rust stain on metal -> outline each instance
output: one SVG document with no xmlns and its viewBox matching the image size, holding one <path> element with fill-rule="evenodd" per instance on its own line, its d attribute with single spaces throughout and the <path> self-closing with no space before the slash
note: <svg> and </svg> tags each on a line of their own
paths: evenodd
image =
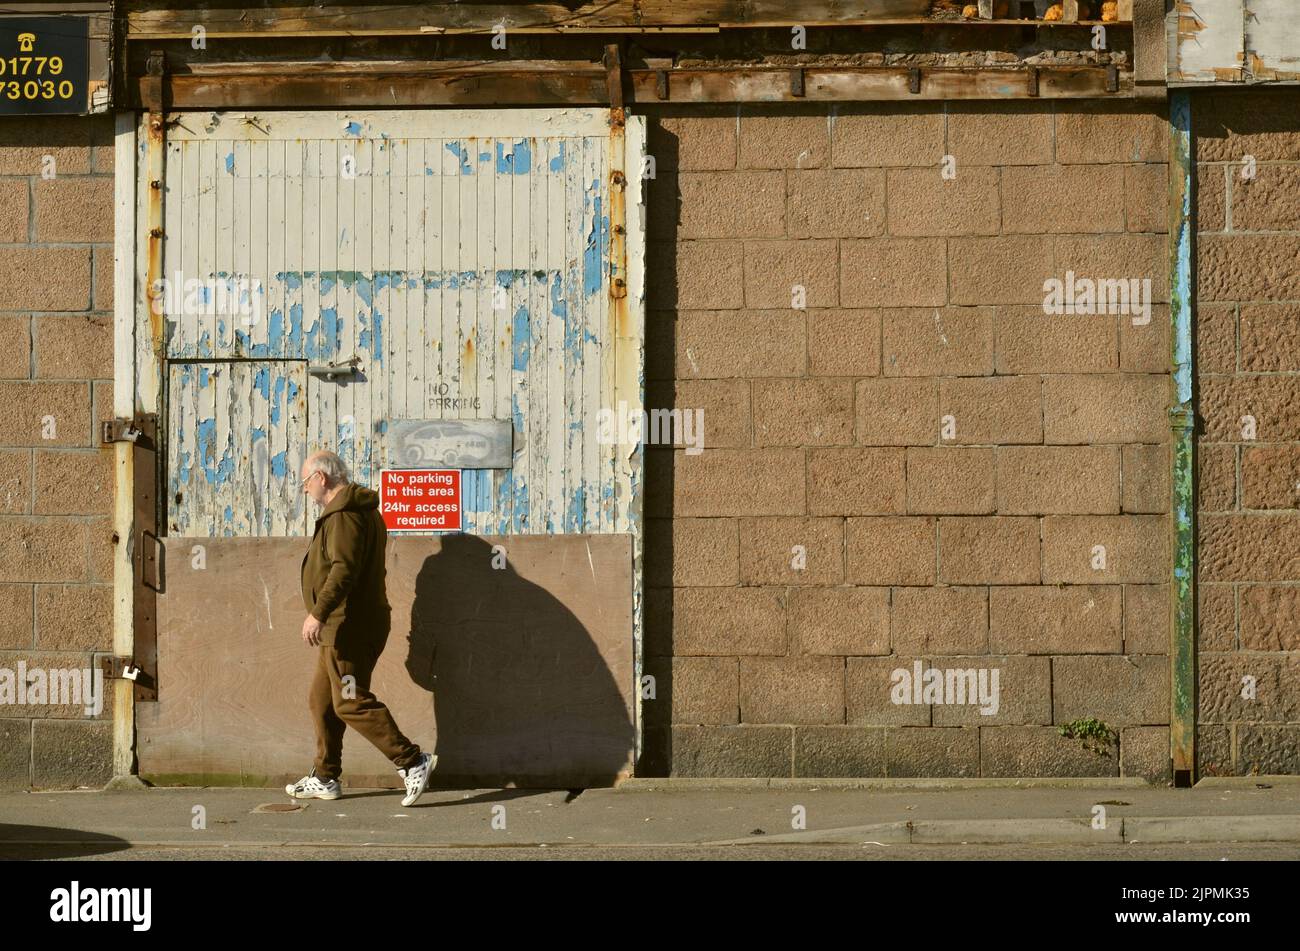
<svg viewBox="0 0 1300 951">
<path fill-rule="evenodd" d="M 609 265 L 611 297 L 614 301 L 616 336 L 624 336 L 628 333 L 627 286 L 626 178 L 624 169 L 611 166 L 609 193 L 610 211 L 610 260 Z M 611 109 L 610 126 L 610 145 L 611 165 L 624 163 L 625 115 L 623 108 Z"/>
<path fill-rule="evenodd" d="M 157 302 L 156 282 L 162 278 L 163 268 L 163 159 L 165 130 L 162 115 L 156 112 L 150 114 L 147 127 L 148 149 L 148 170 L 150 185 L 148 192 L 148 226 L 146 295 L 149 305 L 149 315 L 154 352 L 160 361 L 164 353 L 164 333 L 165 329 L 163 309 Z"/>
</svg>

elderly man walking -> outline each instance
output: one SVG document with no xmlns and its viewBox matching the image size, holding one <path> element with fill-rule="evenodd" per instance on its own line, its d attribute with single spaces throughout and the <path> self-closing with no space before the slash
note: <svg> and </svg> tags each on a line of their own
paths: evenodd
<svg viewBox="0 0 1300 951">
<path fill-rule="evenodd" d="M 308 699 L 317 735 L 316 761 L 310 773 L 299 782 L 286 786 L 286 793 L 298 799 L 337 799 L 341 796 L 342 744 L 345 727 L 351 725 L 393 762 L 406 786 L 402 806 L 411 806 L 425 791 L 438 757 L 423 752 L 402 733 L 385 705 L 370 690 L 370 678 L 390 631 L 391 609 L 385 594 L 385 546 L 387 533 L 376 492 L 351 482 L 342 460 L 334 452 L 320 451 L 309 456 L 301 470 L 303 491 L 322 508 L 301 571 L 302 597 L 308 612 L 302 627 L 303 643 L 318 647 L 318 663 Z"/>
</svg>

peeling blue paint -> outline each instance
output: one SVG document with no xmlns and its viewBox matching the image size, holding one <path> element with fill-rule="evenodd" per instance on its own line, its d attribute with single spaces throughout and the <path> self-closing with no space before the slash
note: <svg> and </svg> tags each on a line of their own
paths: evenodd
<svg viewBox="0 0 1300 951">
<path fill-rule="evenodd" d="M 458 140 L 444 144 L 446 149 L 458 158 L 460 165 L 461 175 L 467 175 L 472 174 L 473 169 L 470 163 L 469 154 L 467 150 L 461 146 Z"/>
<path fill-rule="evenodd" d="M 569 497 L 565 520 L 565 531 L 570 532 L 578 532 L 582 530 L 585 514 L 586 483 L 584 479 L 575 489 Z"/>
<path fill-rule="evenodd" d="M 290 329 L 288 337 L 289 350 L 293 355 L 301 352 L 303 329 L 303 307 L 301 303 L 290 305 Z"/>
<path fill-rule="evenodd" d="M 278 376 L 275 381 L 274 386 L 274 395 L 270 402 L 270 420 L 273 426 L 278 424 L 281 418 L 284 402 L 284 396 L 285 386 L 287 379 L 285 376 Z"/>
<path fill-rule="evenodd" d="M 357 121 L 351 121 L 344 127 L 344 133 L 347 135 L 355 136 L 359 137 L 363 129 Z"/>
<path fill-rule="evenodd" d="M 235 159 L 233 151 L 228 153 L 225 159 L 225 168 L 227 172 L 232 175 L 234 174 L 234 169 Z"/>
<path fill-rule="evenodd" d="M 287 477 L 287 450 L 274 454 L 270 459 L 270 466 L 272 474 L 276 479 L 283 479 Z"/>
<path fill-rule="evenodd" d="M 551 313 L 562 318 L 567 318 L 568 311 L 567 302 L 563 293 L 562 275 L 557 271 L 553 276 L 550 294 Z"/>
<path fill-rule="evenodd" d="M 268 367 L 263 366 L 258 369 L 254 378 L 254 388 L 260 391 L 264 399 L 270 400 L 270 373 Z"/>
<path fill-rule="evenodd" d="M 496 173 L 501 174 L 521 175 L 526 174 L 531 170 L 531 150 L 527 139 L 522 139 L 513 143 L 512 150 L 509 154 L 505 150 L 505 144 L 501 142 L 496 142 Z"/>
<path fill-rule="evenodd" d="M 269 346 L 279 352 L 283 352 L 284 324 L 284 312 L 277 307 L 270 312 L 268 320 L 268 334 Z"/>
<path fill-rule="evenodd" d="M 583 291 L 587 296 L 597 293 L 601 290 L 604 271 L 604 257 L 602 249 L 608 237 L 609 219 L 601 214 L 602 204 L 601 198 L 598 193 L 591 201 L 593 209 L 591 229 L 588 235 L 583 260 Z M 592 188 L 597 187 L 598 182 L 593 179 Z"/>
<path fill-rule="evenodd" d="M 374 331 L 374 345 L 372 352 L 374 358 L 377 365 L 382 366 L 384 355 L 383 332 L 383 314 L 378 311 L 373 311 Z"/>
<path fill-rule="evenodd" d="M 478 152 L 478 160 L 481 162 L 486 162 L 491 160 L 491 152 Z"/>
<path fill-rule="evenodd" d="M 513 318 L 511 331 L 512 337 L 512 369 L 519 371 L 527 369 L 530 357 L 531 333 L 530 319 L 527 307 L 521 305 L 516 311 Z"/>
<path fill-rule="evenodd" d="M 558 154 L 553 157 L 549 163 L 549 167 L 552 172 L 559 172 L 563 170 L 565 163 L 565 141 L 560 138 Z"/>
<path fill-rule="evenodd" d="M 210 484 L 215 483 L 216 477 L 215 454 L 215 431 L 216 423 L 214 418 L 199 420 L 196 429 L 196 440 L 199 463 L 203 468 Z"/>
</svg>

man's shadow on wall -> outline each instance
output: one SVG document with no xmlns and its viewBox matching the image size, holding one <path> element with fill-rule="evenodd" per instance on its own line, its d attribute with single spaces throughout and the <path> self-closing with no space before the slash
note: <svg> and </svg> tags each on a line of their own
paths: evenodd
<svg viewBox="0 0 1300 951">
<path fill-rule="evenodd" d="M 546 590 L 520 576 L 505 556 L 495 558 L 490 543 L 474 535 L 443 535 L 439 550 L 425 559 L 416 577 L 406 668 L 415 683 L 432 692 L 437 725 L 438 778 L 473 784 L 566 787 L 613 785 L 620 773 L 629 771 L 635 736 L 624 698 L 590 633 L 568 608 Z"/>
</svg>

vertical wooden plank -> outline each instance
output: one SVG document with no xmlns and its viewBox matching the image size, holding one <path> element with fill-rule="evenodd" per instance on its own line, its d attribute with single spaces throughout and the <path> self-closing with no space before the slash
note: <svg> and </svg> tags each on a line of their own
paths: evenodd
<svg viewBox="0 0 1300 951">
<path fill-rule="evenodd" d="M 544 531 L 545 514 L 543 500 L 547 463 L 546 441 L 548 406 L 547 353 L 547 328 L 551 319 L 550 292 L 553 279 L 551 256 L 549 252 L 547 219 L 551 192 L 563 192 L 563 170 L 557 174 L 535 176 L 530 194 L 529 236 L 530 280 L 530 355 L 525 398 L 518 409 L 528 445 L 528 465 L 525 485 L 516 491 L 516 505 L 523 499 L 522 532 L 532 534 Z"/>
<path fill-rule="evenodd" d="M 262 279 L 267 290 L 266 301 L 267 312 L 261 320 L 248 330 L 249 354 L 264 359 L 276 349 L 269 329 L 274 326 L 283 326 L 287 309 L 285 273 L 289 268 L 290 243 L 301 243 L 293 234 L 293 225 L 290 221 L 290 211 L 294 186 L 289 178 L 288 155 L 292 143 L 277 139 L 267 143 L 267 156 L 264 168 L 267 177 L 266 236 L 266 263 Z"/>
<path fill-rule="evenodd" d="M 605 533 L 619 531 L 619 502 L 617 494 L 619 460 L 628 448 L 619 441 L 623 435 L 619 430 L 620 419 L 625 418 L 616 398 L 618 333 L 615 312 L 608 302 L 608 288 L 606 288 L 606 301 L 602 323 L 601 380 L 601 407 L 609 410 L 614 415 L 611 442 L 601 447 L 600 530 Z M 608 181 L 609 173 L 607 168 L 604 178 Z"/>
<path fill-rule="evenodd" d="M 235 170 L 233 140 L 221 139 L 215 143 L 214 158 L 217 162 L 213 179 L 214 201 L 214 238 L 213 273 L 206 278 L 205 299 L 206 307 L 215 328 L 214 347 L 216 353 L 227 356 L 233 355 L 236 328 L 245 326 L 234 318 L 229 308 L 228 277 L 235 271 L 233 254 L 235 229 L 234 180 Z"/>
<path fill-rule="evenodd" d="M 644 401 L 641 332 L 626 293 L 611 301 L 613 338 L 616 355 L 616 374 L 613 404 L 620 407 L 625 405 L 628 413 L 635 419 L 642 411 Z M 636 500 L 640 491 L 640 475 L 645 448 L 632 444 L 619 446 L 615 471 L 616 517 L 614 531 L 639 534 Z M 620 224 L 627 216 L 629 176 L 623 174 L 619 183 L 610 182 L 611 200 L 611 204 L 618 205 Z M 617 145 L 610 145 L 620 166 L 627 161 L 626 138 L 624 134 L 617 137 Z M 675 433 L 661 434 L 659 438 L 671 438 Z M 639 170 L 639 158 L 634 154 L 633 158 Z M 646 431 L 642 436 L 643 441 L 652 434 Z"/>
<path fill-rule="evenodd" d="M 312 531 L 312 515 L 298 481 L 299 473 L 307 455 L 310 436 L 306 362 L 290 363 L 291 372 L 287 373 L 281 425 L 283 429 L 285 460 L 283 466 L 286 492 L 293 501 L 288 522 L 292 527 L 288 534 L 309 535 Z"/>
<path fill-rule="evenodd" d="M 343 343 L 333 358 L 339 362 L 359 355 L 360 315 L 367 309 L 365 299 L 372 294 L 373 236 L 370 232 L 370 210 L 373 191 L 374 164 L 371 139 L 362 138 L 350 139 L 346 140 L 356 160 L 356 177 L 348 180 L 345 189 L 346 225 L 341 211 L 340 224 L 346 226 L 345 265 L 348 274 L 339 291 L 345 303 L 338 309 Z M 336 422 L 336 439 L 343 448 L 349 469 L 357 478 L 364 478 L 366 416 L 369 405 L 367 384 L 358 381 L 342 383 L 320 383 L 324 387 L 334 388 L 338 416 Z"/>
<path fill-rule="evenodd" d="M 566 482 L 569 476 L 569 461 L 566 454 L 566 437 L 569 414 L 565 375 L 566 332 L 573 308 L 581 293 L 581 253 L 570 258 L 571 241 L 576 248 L 575 230 L 581 230 L 586 217 L 588 197 L 583 180 L 583 161 L 581 157 L 566 167 L 562 189 L 553 189 L 548 195 L 547 244 L 551 266 L 559 277 L 558 286 L 553 285 L 547 313 L 546 360 L 546 417 L 545 441 L 548 463 L 542 488 L 544 503 L 544 525 L 537 529 L 551 534 L 564 532 L 564 503 Z"/>
<path fill-rule="evenodd" d="M 330 159 L 326 155 L 327 144 L 319 140 L 306 141 L 306 165 L 303 197 L 304 243 L 304 271 L 302 309 L 296 321 L 291 318 L 289 323 L 290 343 L 288 352 L 295 358 L 308 359 L 308 330 L 317 324 L 321 308 L 322 268 L 322 253 L 329 240 L 329 232 L 324 231 L 322 217 L 322 196 L 327 185 Z"/>
<path fill-rule="evenodd" d="M 339 220 L 342 188 L 341 163 L 345 151 L 336 134 L 321 141 L 321 186 L 319 192 L 320 248 L 319 310 L 313 317 L 305 316 L 308 364 L 324 364 L 333 359 L 334 347 L 333 341 L 340 303 L 340 249 L 343 239 Z M 307 421 L 310 434 L 309 451 L 335 446 L 335 428 L 334 389 L 320 386 L 315 378 L 309 376 L 306 380 Z"/>
<path fill-rule="evenodd" d="M 229 287 L 236 292 L 231 311 L 225 318 L 237 332 L 251 333 L 256 324 L 266 321 L 266 314 L 262 307 L 264 297 L 255 300 L 250 286 L 254 280 L 261 281 L 263 276 L 251 274 L 251 208 L 250 143 L 246 140 L 237 140 L 230 143 L 231 166 L 227 176 L 231 178 L 231 243 L 229 272 L 230 276 Z M 240 303 L 244 300 L 240 289 L 250 287 L 249 313 L 240 313 Z M 237 345 L 232 353 L 240 353 Z"/>
<path fill-rule="evenodd" d="M 499 230 L 500 212 L 498 205 L 504 188 L 508 204 L 508 181 L 513 176 L 514 164 L 509 160 L 509 170 L 500 169 L 498 158 L 505 159 L 513 139 L 485 139 L 485 148 L 489 155 L 479 193 L 480 213 L 483 224 L 480 233 L 480 272 L 477 284 L 477 295 L 479 316 L 476 346 L 476 362 L 478 366 L 477 407 L 471 417 L 478 419 L 493 418 L 499 374 L 508 375 L 508 364 L 498 363 L 502 340 L 498 331 L 501 321 L 500 316 L 507 308 L 497 306 L 497 271 L 504 268 L 510 252 L 508 232 Z M 497 473 L 492 470 L 476 470 L 475 531 L 486 534 L 492 530 L 495 496 L 493 489 Z"/>
<path fill-rule="evenodd" d="M 492 299 L 491 352 L 483 355 L 493 363 L 493 383 L 490 402 L 484 405 L 483 418 L 510 419 L 510 397 L 515 377 L 511 329 L 524 281 L 516 277 L 516 270 L 522 267 L 516 257 L 518 242 L 514 221 L 515 210 L 514 193 L 518 180 L 531 172 L 531 163 L 537 159 L 530 142 L 525 138 L 522 143 L 530 158 L 527 168 L 520 164 L 518 157 L 511 163 L 510 174 L 495 175 L 494 213 L 494 272 L 489 282 Z M 487 472 L 487 511 L 483 513 L 482 523 L 484 532 L 500 534 L 508 531 L 510 516 L 509 469 Z M 496 306 L 498 297 L 503 306 Z"/>
<path fill-rule="evenodd" d="M 358 451 L 358 481 L 368 485 L 375 484 L 374 423 L 384 415 L 383 378 L 386 370 L 376 348 L 376 327 L 382 299 L 382 274 L 391 269 L 389 221 L 390 157 L 387 139 L 367 138 L 364 142 L 368 170 L 359 193 L 358 220 L 359 235 L 363 240 L 364 252 L 359 259 L 357 283 L 358 290 L 357 317 L 354 325 L 355 355 L 361 359 L 364 377 L 348 387 L 355 390 L 356 431 Z"/>
<path fill-rule="evenodd" d="M 1062 12 L 1061 21 L 1071 23 L 1079 22 L 1079 4 L 1078 0 L 1061 0 Z"/>
<path fill-rule="evenodd" d="M 230 372 L 230 456 L 233 461 L 233 469 L 227 477 L 225 484 L 229 508 L 224 518 L 224 534 L 243 537 L 257 534 L 254 523 L 252 500 L 252 437 L 254 408 L 259 399 L 259 394 L 255 392 L 254 383 L 258 371 L 267 369 L 265 364 L 255 364 L 245 360 L 229 363 Z"/>
<path fill-rule="evenodd" d="M 242 440 L 248 448 L 248 487 L 251 491 L 246 498 L 246 504 L 251 511 L 250 534 L 261 537 L 273 534 L 272 513 L 278 502 L 271 474 L 270 459 L 272 452 L 270 410 L 275 374 L 281 364 L 266 363 L 255 366 L 251 382 L 247 440 Z"/>
<path fill-rule="evenodd" d="M 442 165 L 440 140 L 424 138 L 420 140 L 422 156 L 419 173 L 421 202 L 419 206 L 420 268 L 418 276 L 418 323 L 412 324 L 408 334 L 408 362 L 410 369 L 407 404 L 409 414 L 414 418 L 429 418 L 432 414 L 429 398 L 431 390 L 430 372 L 440 364 L 440 324 L 437 316 L 440 311 L 441 289 L 434 289 L 434 281 L 440 268 L 442 226 L 441 221 Z"/>
<path fill-rule="evenodd" d="M 192 371 L 189 364 L 170 364 L 168 368 L 166 431 L 168 435 L 168 469 L 166 486 L 169 502 L 168 512 L 170 528 L 174 531 L 188 530 L 188 515 L 194 480 L 194 445 L 195 429 L 191 422 L 193 418 L 193 388 L 184 373 Z"/>
<path fill-rule="evenodd" d="M 622 316 L 627 325 L 616 343 L 620 362 L 626 366 L 619 378 L 629 382 L 635 377 L 636 411 L 644 407 L 645 269 L 644 259 L 646 214 L 644 182 L 641 175 L 646 147 L 646 120 L 644 116 L 628 116 L 623 141 L 622 169 L 628 186 L 624 194 L 622 224 L 626 230 L 627 292 L 623 299 Z M 634 667 L 633 690 L 636 728 L 635 757 L 639 763 L 643 744 L 643 721 L 640 685 L 643 672 L 644 533 L 643 504 L 645 481 L 644 450 L 630 460 L 629 482 L 631 490 L 627 520 L 633 534 L 633 649 Z M 611 227 L 619 223 L 618 216 L 611 215 Z M 610 162 L 619 161 L 616 151 Z"/>
<path fill-rule="evenodd" d="M 258 319 L 250 325 L 239 321 L 240 335 L 235 336 L 237 341 L 236 355 L 247 358 L 252 356 L 254 344 L 266 340 L 266 327 L 275 306 L 276 290 L 270 268 L 275 253 L 271 248 L 274 232 L 280 226 L 270 207 L 274 187 L 268 174 L 272 151 L 281 143 L 254 140 L 244 143 L 245 169 L 240 170 L 241 152 L 235 151 L 235 174 L 247 176 L 248 205 L 241 230 L 246 233 L 247 255 L 245 266 L 250 277 L 258 281 L 261 289 L 258 303 L 259 311 Z"/>
<path fill-rule="evenodd" d="M 601 442 L 600 416 L 604 403 L 602 390 L 604 352 L 613 345 L 607 328 L 608 310 L 608 281 L 603 250 L 599 261 L 602 277 L 595 295 L 586 296 L 581 341 L 582 365 L 581 369 L 583 442 L 581 456 L 581 467 L 583 475 L 583 495 L 582 532 L 600 532 L 600 500 L 603 491 L 601 458 L 607 447 Z M 607 159 L 604 141 L 587 138 L 588 148 L 594 159 L 593 177 L 603 182 L 607 180 Z"/>
<path fill-rule="evenodd" d="M 508 412 L 502 416 L 512 420 L 514 448 L 511 468 L 504 479 L 509 517 L 509 532 L 520 534 L 526 529 L 527 491 L 531 446 L 522 409 L 528 401 L 533 329 L 539 313 L 535 310 L 535 292 L 539 282 L 533 277 L 532 232 L 533 195 L 541 178 L 548 174 L 552 159 L 547 138 L 534 138 L 532 142 L 534 161 L 527 174 L 515 177 L 512 184 L 512 208 L 513 262 L 523 272 L 512 296 L 511 331 L 511 381 Z"/>
<path fill-rule="evenodd" d="M 580 151 L 582 159 L 578 179 L 582 188 L 582 215 L 572 236 L 573 248 L 572 259 L 582 262 L 572 296 L 565 334 L 564 358 L 565 396 L 569 425 L 565 427 L 567 466 L 564 487 L 564 530 L 574 534 L 585 530 L 588 484 L 584 448 L 585 440 L 595 440 L 595 408 L 587 404 L 584 377 L 586 344 L 594 314 L 601 306 L 601 289 L 604 283 L 598 273 L 593 286 L 591 275 L 592 254 L 598 257 L 603 209 L 598 190 L 593 191 L 593 184 L 601 178 L 599 165 L 602 149 L 587 136 L 571 140 Z"/>
<path fill-rule="evenodd" d="M 433 418 L 449 418 L 453 415 L 444 407 L 442 397 L 451 395 L 458 390 L 459 336 L 459 274 L 462 259 L 461 222 L 461 178 L 464 173 L 462 158 L 463 144 L 459 138 L 443 142 L 442 159 L 443 163 L 441 219 L 441 285 L 439 317 L 440 365 L 429 381 L 430 391 L 436 409 Z"/>
<path fill-rule="evenodd" d="M 130 418 L 135 410 L 137 284 L 136 269 L 140 260 L 137 238 L 140 222 L 136 212 L 141 190 L 138 179 L 136 117 L 133 113 L 118 112 L 115 117 L 114 162 L 114 211 L 116 223 L 114 253 L 114 363 L 112 416 Z M 117 656 L 134 656 L 134 585 L 133 554 L 126 545 L 117 545 L 113 552 L 112 647 Z M 134 499 L 133 444 L 120 442 L 112 446 L 114 480 L 113 527 L 120 538 L 132 537 L 134 530 Z M 126 776 L 132 772 L 134 756 L 135 715 L 134 703 L 129 701 L 134 685 L 117 685 L 113 695 L 113 776 Z M 179 180 L 169 168 L 166 185 Z M 164 189 L 164 203 L 173 199 Z"/>
<path fill-rule="evenodd" d="M 285 182 L 284 249 L 280 273 L 273 272 L 266 277 L 281 287 L 281 310 L 274 320 L 268 312 L 266 316 L 269 355 L 283 357 L 290 355 L 289 335 L 294 316 L 300 321 L 306 268 L 304 247 L 307 229 L 304 219 L 304 191 L 306 186 L 305 143 L 298 140 L 290 140 L 285 143 Z"/>
<path fill-rule="evenodd" d="M 163 276 L 167 292 L 160 300 L 166 319 L 172 326 L 167 342 L 168 356 L 194 355 L 197 337 L 194 326 L 194 318 L 185 314 L 183 306 L 178 308 L 175 304 L 184 302 L 184 253 L 185 235 L 182 188 L 184 179 L 182 173 L 185 152 L 192 143 L 169 141 L 166 146 L 166 164 L 168 180 L 164 188 L 163 215 L 164 219 Z"/>
<path fill-rule="evenodd" d="M 204 140 L 198 149 L 199 184 L 194 221 L 197 249 L 196 271 L 191 277 L 200 282 L 210 282 L 216 268 L 216 141 Z M 200 306 L 195 325 L 200 340 L 199 355 L 230 356 L 230 350 L 223 350 L 217 337 L 215 316 L 207 312 L 206 308 Z"/>
<path fill-rule="evenodd" d="M 388 265 L 394 272 L 384 295 L 382 334 L 384 342 L 384 371 L 382 380 L 374 384 L 383 387 L 388 410 L 387 421 L 408 417 L 406 393 L 407 368 L 406 337 L 407 310 L 410 297 L 407 284 L 413 272 L 413 251 L 407 214 L 414 185 L 409 176 L 410 140 L 406 138 L 394 138 L 389 141 L 390 167 L 389 213 L 391 242 L 391 259 Z M 376 466 L 386 466 L 388 441 L 385 433 L 382 450 L 376 460 Z"/>
</svg>

